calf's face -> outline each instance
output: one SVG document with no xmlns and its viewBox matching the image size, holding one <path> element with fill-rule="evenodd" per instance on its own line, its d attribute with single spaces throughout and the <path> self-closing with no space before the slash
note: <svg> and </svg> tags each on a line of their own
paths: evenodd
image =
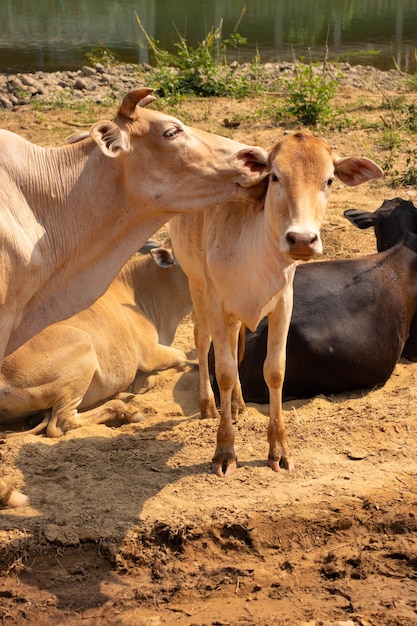
<svg viewBox="0 0 417 626">
<path fill-rule="evenodd" d="M 322 245 L 320 230 L 332 184 L 336 176 L 349 185 L 354 186 L 371 179 L 382 177 L 382 170 L 372 161 L 358 157 L 342 159 L 332 154 L 331 148 L 319 138 L 315 137 L 307 130 L 285 136 L 271 151 L 269 158 L 269 180 L 264 207 L 274 234 L 279 239 L 281 252 L 290 260 L 308 260 L 314 256 L 322 253 Z"/>
</svg>

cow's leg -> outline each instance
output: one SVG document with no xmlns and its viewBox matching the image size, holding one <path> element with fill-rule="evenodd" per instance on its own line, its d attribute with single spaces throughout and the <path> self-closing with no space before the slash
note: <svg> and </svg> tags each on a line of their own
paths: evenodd
<svg viewBox="0 0 417 626">
<path fill-rule="evenodd" d="M 238 421 L 238 416 L 246 414 L 246 406 L 243 397 L 238 371 L 236 369 L 236 380 L 232 392 L 232 418 L 234 422 Z M 235 363 L 238 364 L 238 356 L 239 344 L 241 340 L 241 322 L 237 320 L 229 326 L 229 341 L 232 354 L 234 355 Z M 243 336 L 243 342 L 244 340 L 244 334 Z"/>
<path fill-rule="evenodd" d="M 207 314 L 206 303 L 204 294 L 190 283 L 190 288 L 193 304 L 193 310 L 192 314 L 194 330 L 194 336 L 195 344 L 198 356 L 199 368 L 199 407 L 202 418 L 219 418 L 219 414 L 217 410 L 214 395 L 210 381 L 208 362 L 208 356 L 210 345 L 211 335 L 209 318 Z"/>
<path fill-rule="evenodd" d="M 85 426 L 110 423 L 118 420 L 129 423 L 137 423 L 144 419 L 137 407 L 128 403 L 134 398 L 134 394 L 121 393 L 115 398 L 93 409 L 79 412 L 77 408 L 81 402 L 80 398 L 74 399 L 69 403 L 55 405 L 52 409 L 52 415 L 47 428 L 47 436 L 52 437 L 58 437 L 71 430 Z"/>
<path fill-rule="evenodd" d="M 78 412 L 87 393 L 96 380 L 96 384 L 101 384 L 97 381 L 100 377 L 100 368 L 97 356 L 89 341 L 82 341 L 83 336 L 79 334 L 79 341 L 71 344 L 71 354 L 65 354 L 66 360 L 62 363 L 62 367 L 57 373 L 58 388 L 55 384 L 53 400 L 47 405 L 51 407 L 51 415 L 46 430 L 47 437 L 59 437 L 71 430 L 86 425 L 106 423 L 118 419 L 126 421 L 138 421 L 139 417 L 137 407 L 130 407 L 125 398 L 121 395 L 117 398 L 88 411 Z M 128 400 L 132 399 L 132 394 L 125 394 Z"/>
<path fill-rule="evenodd" d="M 138 370 L 145 372 L 167 369 L 173 367 L 184 367 L 187 362 L 187 358 L 184 352 L 176 348 L 155 343 L 151 345 L 147 346 L 144 339 L 141 348 L 142 356 L 139 363 Z"/>
<path fill-rule="evenodd" d="M 232 318 L 226 319 L 222 310 L 217 311 L 217 315 L 212 309 L 213 347 L 214 345 L 216 378 L 218 382 L 220 397 L 220 421 L 217 436 L 217 446 L 212 462 L 212 468 L 214 473 L 219 476 L 226 476 L 232 474 L 237 466 L 237 460 L 234 448 L 234 432 L 233 423 L 236 419 L 237 405 L 233 405 L 232 398 L 233 390 L 236 389 L 238 377 L 237 364 L 237 341 L 240 324 L 239 320 Z"/>
<path fill-rule="evenodd" d="M 240 415 L 246 415 L 246 405 L 243 397 L 240 379 L 238 373 L 236 382 L 232 394 L 232 414 L 235 420 L 235 422 Z M 236 349 L 237 351 L 236 356 L 236 360 L 239 366 L 243 358 L 245 347 L 246 327 L 242 324 L 240 324 L 237 340 Z"/>
<path fill-rule="evenodd" d="M 285 425 L 283 420 L 282 399 L 282 390 L 285 373 L 287 336 L 292 312 L 293 295 L 292 285 L 288 285 L 283 295 L 279 300 L 274 310 L 268 317 L 268 331 L 267 354 L 264 364 L 264 377 L 269 389 L 270 403 L 270 416 L 268 430 L 269 453 L 268 458 L 270 467 L 275 471 L 279 471 L 280 466 L 291 471 L 294 467 L 289 451 L 286 439 Z"/>
<path fill-rule="evenodd" d="M 238 376 L 232 392 L 232 413 L 233 421 L 237 422 L 239 417 L 246 414 L 246 405 L 243 398 L 242 390 L 240 380 Z"/>
<path fill-rule="evenodd" d="M 28 504 L 29 498 L 25 495 L 10 487 L 7 483 L 0 479 L 0 508 L 16 508 Z"/>
<path fill-rule="evenodd" d="M 91 382 L 98 367 L 98 361 L 88 333 L 74 327 L 61 324 L 57 324 L 50 327 L 8 357 L 4 363 L 0 377 L 0 420 L 6 423 L 15 423 L 23 417 L 40 412 L 46 412 L 51 408 L 51 416 L 46 417 L 42 423 L 47 428 L 48 436 L 61 436 L 67 429 L 65 425 L 65 408 L 69 406 L 69 411 L 80 404 Z"/>
</svg>

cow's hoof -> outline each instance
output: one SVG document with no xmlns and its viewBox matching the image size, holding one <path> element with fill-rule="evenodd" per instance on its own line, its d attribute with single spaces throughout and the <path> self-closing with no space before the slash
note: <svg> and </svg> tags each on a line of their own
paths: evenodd
<svg viewBox="0 0 417 626">
<path fill-rule="evenodd" d="M 278 472 L 282 469 L 286 469 L 290 472 L 294 471 L 294 464 L 293 460 L 289 457 L 283 457 L 279 460 L 271 459 L 268 461 L 269 465 L 273 471 Z"/>
<path fill-rule="evenodd" d="M 233 458 L 222 461 L 223 462 L 213 459 L 212 464 L 212 470 L 214 474 L 220 477 L 227 477 L 232 475 L 236 471 L 237 467 L 237 458 Z"/>
<path fill-rule="evenodd" d="M 138 423 L 142 422 L 146 420 L 145 416 L 138 412 L 135 412 L 135 413 L 125 416 L 125 421 L 128 423 Z"/>
<path fill-rule="evenodd" d="M 6 509 L 7 508 L 16 508 L 27 505 L 29 502 L 29 497 L 15 490 L 13 490 L 4 505 Z"/>
</svg>

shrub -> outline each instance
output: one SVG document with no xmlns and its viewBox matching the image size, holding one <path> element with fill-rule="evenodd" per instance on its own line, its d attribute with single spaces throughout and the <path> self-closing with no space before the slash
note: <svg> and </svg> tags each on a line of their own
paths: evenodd
<svg viewBox="0 0 417 626">
<path fill-rule="evenodd" d="M 86 58 L 89 63 L 93 64 L 100 63 L 105 67 L 109 67 L 113 66 L 117 64 L 117 59 L 115 55 L 107 48 L 103 46 L 98 46 L 90 50 L 90 52 L 86 53 Z"/>
<path fill-rule="evenodd" d="M 252 92 L 254 88 L 250 79 L 238 72 L 238 64 L 227 65 L 227 48 L 231 46 L 236 48 L 247 43 L 245 38 L 234 32 L 224 39 L 222 37 L 222 21 L 217 28 L 212 28 L 203 41 L 195 47 L 190 46 L 184 37 L 178 33 L 178 40 L 175 44 L 175 53 L 159 48 L 157 40 L 150 37 L 144 28 L 138 15 L 135 16 L 146 39 L 154 58 L 155 66 L 153 77 L 153 82 L 158 95 L 165 98 L 174 99 L 184 95 L 209 96 L 225 96 L 242 97 Z"/>
<path fill-rule="evenodd" d="M 307 126 L 316 126 L 320 123 L 326 124 L 331 118 L 334 112 L 330 103 L 336 93 L 338 82 L 336 79 L 330 77 L 327 71 L 325 62 L 321 68 L 317 65 L 300 63 L 295 66 L 294 78 L 287 85 L 285 89 L 286 93 L 284 105 L 282 109 L 284 113 L 293 117 L 301 124 Z"/>
<path fill-rule="evenodd" d="M 396 186 L 400 185 L 407 186 L 416 186 L 417 182 L 417 155 L 415 151 L 409 150 L 406 160 L 406 165 L 402 173 L 396 171 L 394 176 L 392 180 L 392 186 Z"/>
</svg>

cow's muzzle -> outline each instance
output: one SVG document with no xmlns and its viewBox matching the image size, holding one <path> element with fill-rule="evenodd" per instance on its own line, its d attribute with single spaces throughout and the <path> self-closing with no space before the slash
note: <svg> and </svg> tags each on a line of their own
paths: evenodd
<svg viewBox="0 0 417 626">
<path fill-rule="evenodd" d="M 317 233 L 311 232 L 304 232 L 288 231 L 285 237 L 288 247 L 289 255 L 295 260 L 308 260 L 317 254 L 321 254 L 322 250 L 321 241 Z"/>
</svg>

